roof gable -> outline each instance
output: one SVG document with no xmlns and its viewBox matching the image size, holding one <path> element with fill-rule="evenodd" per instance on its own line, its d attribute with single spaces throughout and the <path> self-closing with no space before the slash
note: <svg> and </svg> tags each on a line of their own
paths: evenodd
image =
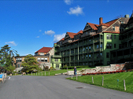
<svg viewBox="0 0 133 99">
<path fill-rule="evenodd" d="M 97 30 L 98 30 L 98 27 L 99 25 L 91 23 L 88 23 L 92 29 Z"/>
<path fill-rule="evenodd" d="M 67 32 L 65 38 L 68 36 L 71 38 L 74 38 L 74 34 L 75 36 L 76 34 L 77 33 Z"/>
<path fill-rule="evenodd" d="M 106 23 L 105 24 L 110 26 L 111 25 L 119 19 L 115 19 Z"/>
<path fill-rule="evenodd" d="M 89 29 L 98 30 L 98 27 L 99 25 L 91 23 L 87 23 L 84 29 L 84 30 Z"/>
<path fill-rule="evenodd" d="M 51 47 L 44 47 L 35 52 L 36 53 L 40 52 L 43 53 L 47 53 L 53 48 Z"/>
<path fill-rule="evenodd" d="M 79 32 L 74 35 L 83 34 L 83 30 L 80 30 Z"/>
</svg>

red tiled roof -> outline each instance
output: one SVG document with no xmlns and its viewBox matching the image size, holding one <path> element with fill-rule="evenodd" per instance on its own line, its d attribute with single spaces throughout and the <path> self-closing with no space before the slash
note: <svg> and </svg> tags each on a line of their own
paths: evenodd
<svg viewBox="0 0 133 99">
<path fill-rule="evenodd" d="M 104 24 L 108 24 L 110 26 L 111 25 L 119 19 L 115 19 L 111 21 L 110 21 Z"/>
<path fill-rule="evenodd" d="M 95 30 L 99 29 L 97 28 L 99 25 L 91 23 L 86 23 L 89 24 L 91 27 L 92 28 Z"/>
<path fill-rule="evenodd" d="M 68 32 L 66 33 L 71 37 L 69 38 L 74 38 L 74 35 L 76 35 L 76 33 Z"/>
<path fill-rule="evenodd" d="M 38 52 L 47 53 L 53 48 L 51 47 L 44 47 L 35 52 L 36 54 Z"/>
<path fill-rule="evenodd" d="M 82 34 L 83 32 L 83 30 L 80 30 L 79 32 L 74 35 Z"/>
<path fill-rule="evenodd" d="M 103 23 L 98 26 L 108 26 L 109 27 L 111 25 Z"/>
<path fill-rule="evenodd" d="M 63 41 L 65 39 L 63 38 L 59 41 Z"/>
</svg>

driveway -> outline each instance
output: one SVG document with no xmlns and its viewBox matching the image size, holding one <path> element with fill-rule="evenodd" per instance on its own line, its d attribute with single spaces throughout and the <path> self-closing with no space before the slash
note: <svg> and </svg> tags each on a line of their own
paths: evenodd
<svg viewBox="0 0 133 99">
<path fill-rule="evenodd" d="M 104 88 L 87 84 L 82 83 L 69 80 L 65 79 L 66 76 L 62 75 L 60 76 L 13 76 L 3 84 L 0 84 L 0 99 L 133 99 L 133 94 L 127 93 L 109 89 Z"/>
</svg>

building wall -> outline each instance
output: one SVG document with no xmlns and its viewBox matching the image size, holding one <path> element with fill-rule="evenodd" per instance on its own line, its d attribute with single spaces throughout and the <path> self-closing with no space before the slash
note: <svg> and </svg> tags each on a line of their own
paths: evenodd
<svg viewBox="0 0 133 99">
<path fill-rule="evenodd" d="M 23 65 L 21 65 L 25 58 L 25 56 L 18 56 L 20 57 L 15 57 L 15 65 L 16 63 L 15 67 L 18 68 L 16 67 L 21 67 Z M 39 55 L 41 56 L 32 56 L 36 58 L 36 62 L 37 61 L 40 63 L 45 62 L 45 58 L 47 58 L 47 62 L 45 63 L 50 62 L 49 57 L 47 56 L 43 56 Z M 43 59 L 41 62 L 41 58 L 44 58 L 44 62 Z M 37 59 L 40 58 L 40 61 Z M 19 59 L 19 60 L 18 61 L 18 59 Z"/>
<path fill-rule="evenodd" d="M 61 67 L 61 56 L 52 56 L 51 59 L 51 66 L 56 69 L 60 69 Z"/>
<path fill-rule="evenodd" d="M 117 19 L 110 22 L 113 22 L 113 24 L 111 23 L 99 26 L 97 31 L 90 26 L 87 23 L 83 31 L 83 34 L 80 36 L 78 41 L 73 42 L 74 41 L 73 38 L 70 38 L 67 33 L 64 39 L 66 39 L 58 42 L 57 43 L 55 47 L 54 45 L 55 49 L 55 55 L 61 55 L 61 62 L 63 67 L 64 65 L 71 66 L 75 66 L 79 65 L 83 66 L 84 65 L 91 66 L 95 66 L 99 64 L 100 65 L 106 65 L 110 64 L 110 51 L 112 51 L 118 49 L 119 49 L 119 44 L 121 44 L 121 42 L 119 39 L 119 32 L 120 32 L 122 27 L 124 27 L 127 22 L 128 22 L 129 18 L 121 18 Z M 107 39 L 107 35 L 111 35 L 112 37 L 111 39 Z M 65 41 L 67 39 L 68 41 L 68 39 L 72 41 L 72 42 L 67 42 Z M 102 32 L 103 30 L 105 31 L 109 31 L 106 33 Z M 75 35 L 74 39 L 77 40 L 77 39 Z M 124 24 L 121 24 L 121 22 L 124 22 Z M 110 24 L 111 24 L 109 27 L 107 26 Z M 107 56 L 107 52 L 108 54 L 108 59 Z M 108 45 L 110 46 L 107 47 L 107 45 Z M 88 57 L 91 56 L 91 58 Z M 111 45 L 111 48 L 108 47 L 110 47 Z M 114 32 L 116 33 L 113 33 Z M 115 46 L 117 47 L 114 47 Z M 90 48 L 92 49 L 89 49 Z"/>
<path fill-rule="evenodd" d="M 103 64 L 106 65 L 110 64 L 110 59 L 111 55 L 110 51 L 114 50 L 119 49 L 119 45 L 121 42 L 119 39 L 119 34 L 111 33 L 104 33 L 104 47 L 103 51 L 104 49 L 103 53 L 104 61 L 103 59 Z M 112 48 L 110 49 L 107 48 L 107 44 L 112 44 Z M 107 35 L 111 35 L 112 36 L 111 39 L 107 39 Z M 109 58 L 107 58 L 107 53 L 109 53 Z M 116 48 L 114 48 L 114 44 L 116 44 Z M 115 37 L 116 35 L 116 39 Z M 108 63 L 107 64 L 107 62 L 108 62 Z"/>
</svg>

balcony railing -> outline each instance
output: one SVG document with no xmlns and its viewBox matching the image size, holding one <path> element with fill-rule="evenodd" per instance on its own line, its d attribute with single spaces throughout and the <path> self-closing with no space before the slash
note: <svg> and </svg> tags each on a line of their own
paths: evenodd
<svg viewBox="0 0 133 99">
<path fill-rule="evenodd" d="M 65 40 L 63 43 L 63 44 L 67 43 L 71 43 L 73 41 L 71 40 Z"/>
</svg>

